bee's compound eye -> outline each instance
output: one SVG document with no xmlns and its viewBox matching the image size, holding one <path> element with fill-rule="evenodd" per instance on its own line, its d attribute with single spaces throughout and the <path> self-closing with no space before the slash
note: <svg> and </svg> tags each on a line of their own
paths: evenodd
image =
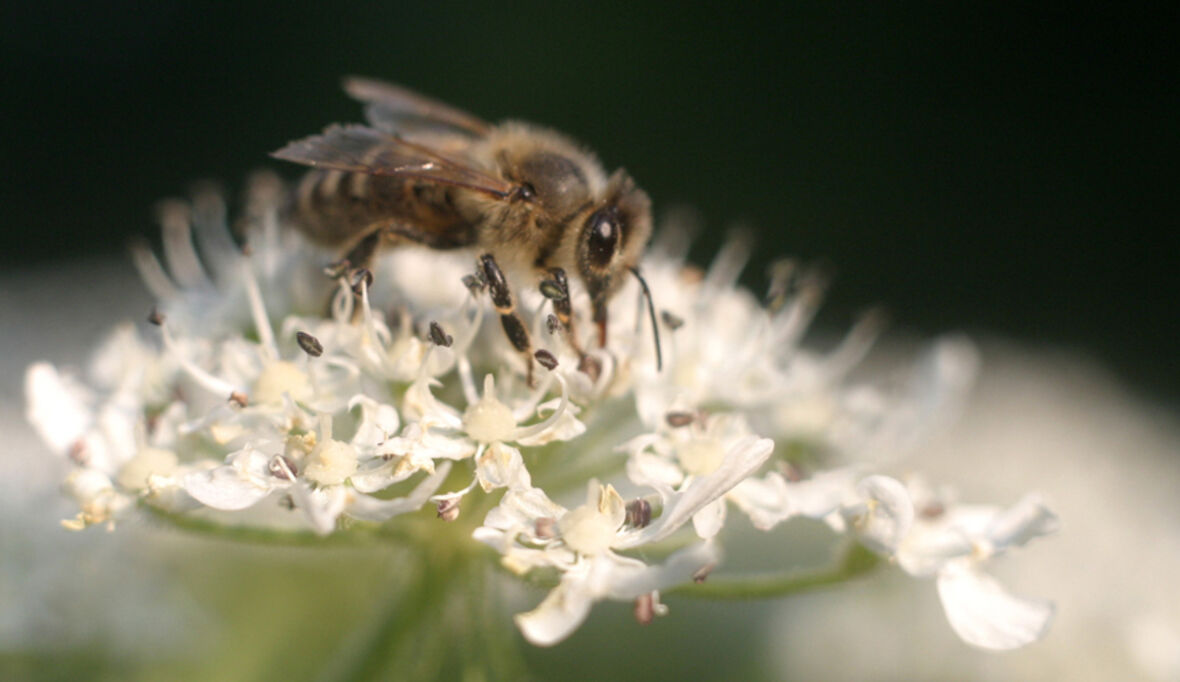
<svg viewBox="0 0 1180 682">
<path fill-rule="evenodd" d="M 587 241 L 587 257 L 593 267 L 604 268 L 609 264 L 618 245 L 620 230 L 618 212 L 612 207 L 601 209 L 592 214 L 586 223 Z"/>
</svg>

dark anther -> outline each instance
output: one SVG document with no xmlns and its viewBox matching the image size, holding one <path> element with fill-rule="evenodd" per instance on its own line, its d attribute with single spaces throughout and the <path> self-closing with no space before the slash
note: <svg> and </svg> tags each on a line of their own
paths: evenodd
<svg viewBox="0 0 1180 682">
<path fill-rule="evenodd" d="M 155 307 L 149 313 L 147 318 L 148 322 L 156 326 L 162 326 L 165 320 L 165 315 L 157 310 Z"/>
<path fill-rule="evenodd" d="M 283 508 L 288 511 L 293 511 L 296 507 L 293 497 L 289 494 L 288 494 L 281 497 L 279 501 L 279 505 Z"/>
<path fill-rule="evenodd" d="M 459 516 L 460 511 L 459 498 L 451 498 L 442 500 L 437 503 L 437 518 L 449 522 L 455 521 Z"/>
<path fill-rule="evenodd" d="M 279 455 L 272 458 L 268 465 L 268 471 L 274 476 L 283 480 L 292 480 L 297 473 L 297 468 L 294 462 L 288 457 L 284 455 Z"/>
<path fill-rule="evenodd" d="M 591 381 L 596 383 L 601 375 L 602 371 L 601 361 L 590 355 L 583 355 L 579 362 L 578 370 L 584 373 L 589 377 Z"/>
<path fill-rule="evenodd" d="M 652 593 L 646 593 L 636 598 L 634 605 L 634 615 L 638 624 L 644 626 L 649 625 L 653 622 L 655 615 L 655 601 Z"/>
<path fill-rule="evenodd" d="M 534 524 L 534 534 L 539 539 L 546 540 L 555 537 L 557 532 L 557 524 L 556 519 L 549 517 L 537 518 Z"/>
<path fill-rule="evenodd" d="M 946 511 L 945 505 L 939 501 L 935 500 L 922 505 L 918 511 L 919 516 L 924 519 L 930 520 L 937 519 L 944 515 Z"/>
<path fill-rule="evenodd" d="M 485 284 L 483 280 L 476 275 L 469 274 L 464 276 L 462 279 L 464 286 L 470 291 L 473 296 L 479 295 L 483 291 Z"/>
<path fill-rule="evenodd" d="M 429 327 L 429 336 L 432 343 L 438 346 L 449 347 L 452 345 L 453 339 L 451 335 L 445 333 L 442 327 L 435 321 L 431 321 Z"/>
<path fill-rule="evenodd" d="M 559 283 L 553 280 L 545 279 L 540 282 L 539 287 L 540 292 L 548 299 L 556 301 L 560 301 L 565 299 L 567 295 Z"/>
<path fill-rule="evenodd" d="M 248 399 L 246 395 L 239 391 L 232 391 L 229 397 L 229 402 L 236 407 L 243 408 L 248 405 Z"/>
<path fill-rule="evenodd" d="M 651 524 L 652 516 L 652 510 L 650 502 L 639 497 L 626 505 L 626 523 L 635 528 L 643 528 Z"/>
<path fill-rule="evenodd" d="M 317 338 L 303 331 L 296 331 L 296 340 L 301 349 L 311 357 L 320 357 L 324 350 L 322 345 Z"/>
<path fill-rule="evenodd" d="M 666 310 L 661 312 L 661 318 L 664 323 L 669 329 L 669 330 L 674 332 L 684 325 L 684 320 L 678 316 Z"/>
<path fill-rule="evenodd" d="M 569 290 L 568 281 L 563 268 L 553 268 L 549 271 L 553 278 L 542 280 L 539 286 L 541 292 L 546 298 L 555 302 L 561 302 L 568 301 L 569 297 Z"/>
<path fill-rule="evenodd" d="M 353 272 L 352 289 L 355 295 L 362 296 L 365 289 L 371 288 L 374 278 L 372 272 L 366 268 L 358 268 Z"/>
<path fill-rule="evenodd" d="M 558 364 L 556 357 L 550 352 L 544 349 L 539 349 L 534 354 L 534 356 L 539 363 L 547 369 L 551 370 L 555 369 Z"/>
<path fill-rule="evenodd" d="M 702 567 L 692 574 L 692 581 L 697 584 L 704 583 L 715 567 L 715 564 L 711 563 Z"/>
<path fill-rule="evenodd" d="M 70 460 L 79 465 L 86 465 L 89 459 L 87 446 L 83 438 L 79 438 L 72 442 L 68 449 L 68 456 Z"/>
<path fill-rule="evenodd" d="M 555 314 L 549 313 L 546 318 L 546 329 L 549 334 L 555 334 L 561 327 L 560 321 Z"/>
<path fill-rule="evenodd" d="M 693 422 L 695 417 L 692 413 L 679 411 L 673 411 L 666 414 L 665 419 L 669 426 L 676 428 L 687 426 Z"/>
</svg>

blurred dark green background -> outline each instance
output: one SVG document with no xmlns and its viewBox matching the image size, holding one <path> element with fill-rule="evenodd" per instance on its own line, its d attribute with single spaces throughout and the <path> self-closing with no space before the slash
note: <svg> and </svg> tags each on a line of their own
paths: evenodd
<svg viewBox="0 0 1180 682">
<path fill-rule="evenodd" d="M 838 273 L 825 321 L 842 325 L 860 308 L 878 302 L 888 306 L 901 327 L 922 333 L 963 328 L 1083 349 L 1103 359 L 1140 387 L 1173 400 L 1178 393 L 1175 218 L 1176 70 L 1173 58 L 1178 9 L 1002 10 L 931 4 L 893 6 L 823 3 L 757 10 L 684 4 L 636 7 L 630 3 L 489 5 L 474 10 L 465 3 L 231 3 L 114 2 L 7 3 L 2 12 L 3 105 L 2 267 L 21 268 L 69 256 L 119 252 L 130 235 L 152 233 L 150 208 L 158 198 L 183 192 L 193 179 L 218 178 L 232 189 L 276 147 L 332 122 L 359 119 L 359 109 L 338 92 L 338 77 L 354 72 L 391 79 L 431 93 L 493 120 L 516 116 L 565 130 L 597 149 L 608 166 L 625 165 L 662 207 L 685 202 L 701 209 L 709 227 L 693 254 L 702 262 L 734 220 L 755 228 L 761 242 L 752 282 L 773 254 L 830 261 Z"/>
</svg>

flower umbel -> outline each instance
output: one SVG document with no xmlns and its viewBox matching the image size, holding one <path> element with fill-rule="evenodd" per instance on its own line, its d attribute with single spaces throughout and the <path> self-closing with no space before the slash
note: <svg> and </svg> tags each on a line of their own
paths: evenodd
<svg viewBox="0 0 1180 682">
<path fill-rule="evenodd" d="M 51 449 L 70 462 L 65 486 L 80 508 L 66 528 L 115 527 L 121 518 L 148 509 L 172 519 L 213 519 L 204 528 L 248 527 L 325 536 L 407 524 L 467 524 L 461 532 L 408 534 L 418 543 L 454 543 L 457 536 L 474 548 L 454 555 L 469 563 L 492 556 L 509 574 L 547 585 L 549 595 L 514 620 L 526 640 L 552 646 L 573 634 L 600 599 L 632 601 L 640 624 L 667 612 L 660 591 L 701 581 L 719 565 L 731 506 L 763 532 L 799 516 L 818 520 L 918 577 L 933 576 L 953 630 L 974 646 L 1005 650 L 1042 637 L 1053 607 L 1010 595 L 980 569 L 984 561 L 1056 528 L 1056 519 L 1039 498 L 1030 496 L 1008 509 L 962 506 L 890 476 L 908 446 L 958 406 L 977 362 L 970 344 L 959 338 L 940 339 L 901 381 L 866 382 L 852 378 L 878 327 L 870 317 L 831 351 L 819 353 L 801 342 L 821 295 L 819 277 L 798 266 L 777 267 L 767 303 L 734 284 L 746 258 L 739 242 L 726 247 L 704 274 L 685 264 L 668 244 L 657 244 L 641 266 L 657 305 L 664 366 L 658 369 L 650 324 L 637 282 L 626 282 L 610 301 L 609 337 L 599 346 L 595 325 L 545 326 L 552 300 L 520 285 L 518 309 L 531 314 L 539 371 L 532 373 L 502 336 L 486 292 L 473 285 L 474 255 L 400 249 L 380 254 L 372 271 L 321 272 L 329 257 L 280 224 L 281 186 L 264 176 L 250 187 L 246 252 L 234 247 L 213 194 L 166 207 L 164 264 L 144 248 L 136 251 L 136 263 L 158 302 L 147 326 L 117 326 L 81 375 L 40 362 L 26 372 L 27 415 Z M 588 295 L 575 287 L 570 293 L 575 314 L 592 309 Z"/>
</svg>

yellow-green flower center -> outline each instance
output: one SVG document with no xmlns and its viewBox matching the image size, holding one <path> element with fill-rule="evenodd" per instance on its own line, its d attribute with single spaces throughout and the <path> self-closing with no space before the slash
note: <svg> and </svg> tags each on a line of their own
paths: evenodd
<svg viewBox="0 0 1180 682">
<path fill-rule="evenodd" d="M 312 397 L 312 389 L 309 376 L 293 363 L 288 361 L 278 361 L 267 364 L 254 383 L 250 396 L 252 402 L 259 404 L 275 404 L 281 402 L 283 394 L 288 393 L 295 401 L 306 401 Z"/>
</svg>

